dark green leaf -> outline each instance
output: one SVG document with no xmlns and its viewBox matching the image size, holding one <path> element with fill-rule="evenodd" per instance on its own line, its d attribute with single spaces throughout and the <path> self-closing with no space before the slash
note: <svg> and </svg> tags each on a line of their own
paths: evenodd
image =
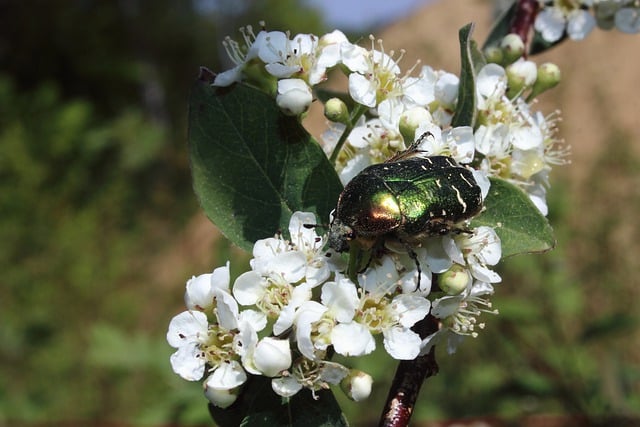
<svg viewBox="0 0 640 427">
<path fill-rule="evenodd" d="M 498 47 L 503 39 L 510 31 L 510 27 L 517 8 L 517 1 L 513 1 L 512 5 L 509 8 L 505 9 L 495 22 L 483 46 L 483 50 L 489 47 Z"/>
<path fill-rule="evenodd" d="M 452 126 L 474 126 L 476 115 L 475 82 L 475 78 L 478 68 L 482 66 L 484 59 L 474 43 L 471 39 L 471 34 L 473 30 L 473 24 L 469 24 L 459 30 L 459 35 L 461 59 L 461 69 L 457 103 L 456 110 L 452 119 Z"/>
<path fill-rule="evenodd" d="M 482 213 L 472 220 L 472 226 L 476 227 L 481 225 L 493 227 L 501 240 L 503 257 L 524 253 L 543 252 L 552 249 L 555 245 L 555 239 L 553 231 L 547 220 L 539 211 L 524 192 L 517 187 L 501 179 L 491 178 L 491 187 L 485 202 L 485 209 Z"/>
<path fill-rule="evenodd" d="M 348 425 L 331 391 L 327 390 L 316 393 L 318 399 L 314 400 L 310 390 L 303 389 L 287 401 L 274 393 L 271 387 L 269 378 L 252 376 L 249 380 L 238 399 L 232 406 L 226 409 L 221 409 L 209 404 L 210 415 L 220 427 L 234 427 L 238 426 L 251 427 L 344 427 Z"/>
<path fill-rule="evenodd" d="M 209 82 L 200 80 L 194 86 L 190 100 L 189 123 L 189 149 L 194 189 L 206 214 L 233 243 L 249 251 L 256 240 L 274 235 L 277 230 L 287 231 L 290 215 L 297 210 L 315 212 L 319 223 L 328 221 L 330 211 L 334 208 L 342 185 L 322 150 L 295 118 L 283 115 L 272 98 L 255 89 L 239 84 L 225 89 L 212 87 Z"/>
</svg>

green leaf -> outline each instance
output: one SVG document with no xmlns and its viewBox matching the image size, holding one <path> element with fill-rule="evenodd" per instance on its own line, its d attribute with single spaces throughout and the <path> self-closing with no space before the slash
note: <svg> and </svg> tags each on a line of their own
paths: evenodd
<svg viewBox="0 0 640 427">
<path fill-rule="evenodd" d="M 344 427 L 348 425 L 331 390 L 325 390 L 315 393 L 318 398 L 316 401 L 309 390 L 303 389 L 288 400 L 281 398 L 272 391 L 270 378 L 251 376 L 238 399 L 229 409 L 221 409 L 209 404 L 210 415 L 220 427 L 321 427 Z"/>
<path fill-rule="evenodd" d="M 202 78 L 195 84 L 190 98 L 189 121 L 189 149 L 194 189 L 206 214 L 225 236 L 241 248 L 250 250 L 256 240 L 274 235 L 279 230 L 287 232 L 289 219 L 294 211 L 301 210 L 315 213 L 319 223 L 328 221 L 330 211 L 334 208 L 342 186 L 334 170 L 320 147 L 294 117 L 285 116 L 276 105 L 274 99 L 256 89 L 239 84 L 228 88 L 215 88 Z"/>
<path fill-rule="evenodd" d="M 471 227 L 484 226 L 493 227 L 501 240 L 502 246 L 502 256 L 506 257 L 523 253 L 532 253 L 548 251 L 555 246 L 555 239 L 553 231 L 546 218 L 539 211 L 525 193 L 516 186 L 498 178 L 491 178 L 491 187 L 484 204 L 485 208 L 482 213 L 472 220 Z"/>
<path fill-rule="evenodd" d="M 469 24 L 459 30 L 460 49 L 461 57 L 461 69 L 457 103 L 456 110 L 452 119 L 452 126 L 474 126 L 476 117 L 475 78 L 479 69 L 486 63 L 482 54 L 478 49 L 476 43 L 470 38 L 473 30 L 473 24 Z"/>
</svg>

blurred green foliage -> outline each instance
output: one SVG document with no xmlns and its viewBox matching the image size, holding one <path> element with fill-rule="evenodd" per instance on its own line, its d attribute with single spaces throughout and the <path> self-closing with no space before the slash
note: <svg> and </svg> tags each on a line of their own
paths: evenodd
<svg viewBox="0 0 640 427">
<path fill-rule="evenodd" d="M 227 33 L 237 37 L 237 27 L 263 19 L 273 27 L 319 33 L 321 21 L 316 13 L 297 6 L 295 1 L 233 2 L 165 0 L 113 1 L 100 0 L 0 1 L 0 241 L 0 388 L 0 423 L 76 421 L 91 422 L 126 421 L 146 424 L 207 422 L 209 418 L 199 385 L 186 383 L 173 374 L 167 361 L 171 351 L 164 339 L 169 318 L 178 311 L 184 284 L 177 283 L 170 289 L 158 289 L 153 279 L 157 266 L 152 265 L 156 253 L 175 244 L 175 237 L 199 208 L 191 189 L 186 146 L 187 98 L 201 64 L 221 71 L 229 64 L 219 42 Z"/>
<path fill-rule="evenodd" d="M 210 423 L 199 385 L 185 382 L 171 372 L 168 361 L 171 350 L 163 339 L 170 317 L 181 309 L 182 282 L 166 290 L 153 281 L 155 253 L 174 244 L 177 236 L 198 209 L 191 187 L 186 148 L 186 108 L 188 93 L 200 64 L 218 71 L 227 67 L 219 41 L 242 25 L 264 19 L 270 28 L 289 28 L 293 32 L 322 32 L 320 17 L 292 0 L 271 1 L 95 0 L 0 0 L 0 272 L 0 425 L 22 422 L 95 421 L 123 420 L 135 424 Z M 640 161 L 632 155 L 628 138 L 612 131 L 600 158 L 587 175 L 591 179 L 575 189 L 555 183 L 551 191 L 551 221 L 557 233 L 558 247 L 548 254 L 505 259 L 495 302 L 502 315 L 485 317 L 488 326 L 478 339 L 468 339 L 454 356 L 439 355 L 440 373 L 425 384 L 415 418 L 441 419 L 484 414 L 519 415 L 526 413 L 638 414 L 640 410 L 640 352 L 637 315 L 632 306 L 639 296 L 635 259 L 640 252 L 640 229 L 636 219 L 640 206 Z M 343 402 L 355 426 L 376 417 L 387 392 L 382 378 L 392 378 L 391 361 L 378 352 L 359 363 L 377 379 L 372 400 L 359 404 Z M 231 256 L 233 270 L 243 263 L 226 243 L 217 242 L 210 268 L 220 265 Z M 203 273 L 178 265 L 187 275 Z"/>
</svg>

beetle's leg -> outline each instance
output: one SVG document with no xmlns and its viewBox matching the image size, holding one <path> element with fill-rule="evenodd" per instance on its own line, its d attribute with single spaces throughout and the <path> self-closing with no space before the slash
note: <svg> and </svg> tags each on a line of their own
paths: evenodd
<svg viewBox="0 0 640 427">
<path fill-rule="evenodd" d="M 413 142 L 403 151 L 397 153 L 393 156 L 385 161 L 384 163 L 390 163 L 397 162 L 401 160 L 409 158 L 414 157 L 416 153 L 424 152 L 423 150 L 419 150 L 418 147 L 426 138 L 435 136 L 431 132 L 427 131 L 420 136 L 417 140 Z"/>
<path fill-rule="evenodd" d="M 421 279 L 421 272 L 422 274 L 421 266 L 416 253 L 411 246 L 407 243 L 403 241 L 401 241 L 402 243 L 405 247 L 409 256 L 414 262 L 416 266 L 418 275 L 417 283 L 417 287 L 418 291 L 420 289 Z"/>
</svg>

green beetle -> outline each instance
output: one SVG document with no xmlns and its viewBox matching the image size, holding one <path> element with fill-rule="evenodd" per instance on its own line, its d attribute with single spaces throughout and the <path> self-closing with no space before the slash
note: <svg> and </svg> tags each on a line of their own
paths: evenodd
<svg viewBox="0 0 640 427">
<path fill-rule="evenodd" d="M 443 156 L 418 157 L 417 142 L 408 149 L 383 163 L 367 167 L 348 183 L 339 197 L 333 220 L 329 226 L 328 245 L 339 253 L 348 250 L 351 241 L 358 241 L 363 248 L 372 248 L 376 243 L 392 238 L 408 246 L 410 256 L 417 262 L 415 254 L 408 245 L 431 235 L 441 235 L 457 229 L 456 224 L 471 218 L 482 210 L 481 190 L 470 170 L 457 164 L 451 157 Z"/>
</svg>

